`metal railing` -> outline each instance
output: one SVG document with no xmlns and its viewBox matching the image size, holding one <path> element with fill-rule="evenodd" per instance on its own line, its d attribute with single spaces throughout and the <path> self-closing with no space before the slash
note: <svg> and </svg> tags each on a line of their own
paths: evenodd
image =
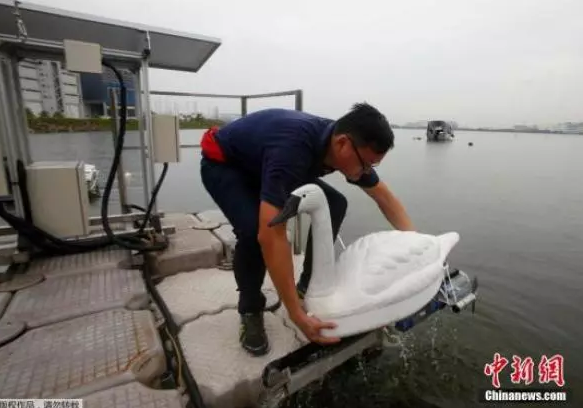
<svg viewBox="0 0 583 408">
<path fill-rule="evenodd" d="M 303 90 L 291 90 L 289 91 L 285 91 L 260 94 L 250 94 L 246 95 L 228 94 L 197 93 L 164 91 L 150 91 L 149 95 L 184 97 L 215 98 L 236 99 L 240 99 L 240 110 L 241 116 L 246 116 L 248 112 L 248 99 L 255 99 L 286 96 L 295 96 L 294 109 L 301 111 L 303 110 Z M 200 147 L 200 144 L 181 144 L 180 148 L 191 148 Z M 132 145 L 132 147 L 128 147 L 125 149 L 135 150 L 140 148 Z"/>
<path fill-rule="evenodd" d="M 246 116 L 248 112 L 248 100 L 255 99 L 288 96 L 294 96 L 294 108 L 299 111 L 303 110 L 303 90 L 295 90 L 258 94 L 249 94 L 245 95 L 229 94 L 196 93 L 184 92 L 160 91 L 150 90 L 149 95 L 184 97 L 213 98 L 240 99 L 241 105 L 241 116 Z M 301 218 L 299 214 L 296 218 L 294 226 L 294 254 L 300 254 L 302 249 L 302 233 Z M 180 148 L 198 148 L 201 144 L 180 144 Z M 143 150 L 143 146 L 127 146 L 123 150 Z"/>
</svg>

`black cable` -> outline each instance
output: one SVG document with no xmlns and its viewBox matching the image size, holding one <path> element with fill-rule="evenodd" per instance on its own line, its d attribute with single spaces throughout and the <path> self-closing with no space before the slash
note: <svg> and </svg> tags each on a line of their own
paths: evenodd
<svg viewBox="0 0 583 408">
<path fill-rule="evenodd" d="M 46 251 L 51 254 L 65 255 L 84 252 L 105 247 L 111 245 L 110 239 L 106 237 L 99 239 L 99 238 L 89 241 L 64 241 L 29 223 L 25 220 L 12 214 L 6 210 L 3 201 L 0 205 L 0 216 L 7 221 L 9 225 L 36 247 L 41 250 Z"/>
<path fill-rule="evenodd" d="M 139 229 L 138 233 L 142 233 L 146 226 L 151 214 L 156 198 L 161 187 L 164 179 L 168 170 L 168 163 L 164 163 L 162 172 L 156 185 L 153 190 L 152 196 L 150 202 L 146 211 L 145 212 L 144 221 Z"/>
<path fill-rule="evenodd" d="M 102 222 L 106 237 L 80 241 L 69 241 L 60 239 L 37 227 L 33 223 L 27 185 L 26 173 L 23 162 L 18 159 L 17 166 L 19 185 L 26 219 L 20 218 L 8 212 L 4 207 L 4 201 L 0 201 L 0 216 L 6 220 L 13 228 L 25 237 L 39 249 L 55 254 L 71 254 L 100 249 L 110 245 L 117 245 L 127 249 L 139 251 L 157 251 L 165 249 L 169 245 L 166 241 L 154 244 L 146 243 L 142 240 L 148 238 L 142 234 L 148 222 L 155 202 L 168 168 L 168 163 L 164 163 L 164 169 L 155 187 L 142 224 L 135 237 L 119 237 L 114 234 L 109 224 L 108 212 L 109 200 L 123 150 L 127 119 L 127 91 L 121 74 L 115 67 L 104 60 L 103 65 L 111 69 L 116 76 L 120 84 L 121 103 L 120 108 L 120 126 L 114 152 L 114 156 L 108 177 L 102 200 L 101 211 Z"/>
<path fill-rule="evenodd" d="M 155 302 L 158 306 L 166 324 L 170 334 L 176 341 L 177 350 L 175 350 L 181 360 L 185 362 L 184 352 L 178 337 L 180 329 L 176 323 L 165 302 L 158 290 L 152 279 L 150 268 L 150 264 L 146 263 L 143 269 L 143 276 L 148 290 L 152 296 Z M 186 384 L 186 388 L 192 404 L 197 408 L 205 408 L 206 406 L 199 387 L 187 363 L 183 365 L 182 373 Z"/>
<path fill-rule="evenodd" d="M 159 251 L 167 248 L 167 242 L 157 243 L 150 245 L 145 245 L 141 238 L 134 237 L 122 238 L 115 236 L 109 224 L 108 213 L 109 199 L 123 150 L 127 118 L 127 92 L 123 78 L 120 72 L 111 64 L 104 60 L 103 65 L 111 69 L 117 78 L 120 85 L 120 127 L 118 133 L 117 142 L 115 147 L 114 156 L 102 198 L 101 215 L 104 230 L 107 236 L 116 244 L 127 249 L 141 251 Z M 150 201 L 149 207 L 153 207 L 155 197 L 153 196 Z M 145 218 L 143 228 L 148 219 Z M 144 231 L 141 227 L 139 231 Z"/>
<path fill-rule="evenodd" d="M 131 205 L 127 205 L 126 208 L 131 209 L 135 209 L 137 210 L 145 213 L 147 210 L 145 208 L 135 204 L 129 204 Z"/>
</svg>

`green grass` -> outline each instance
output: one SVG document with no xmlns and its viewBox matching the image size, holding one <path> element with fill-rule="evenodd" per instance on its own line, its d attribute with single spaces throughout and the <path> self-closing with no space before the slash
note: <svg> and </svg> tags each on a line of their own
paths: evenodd
<svg viewBox="0 0 583 408">
<path fill-rule="evenodd" d="M 52 133 L 77 132 L 111 131 L 112 127 L 112 120 L 108 118 L 85 118 L 81 119 L 60 117 L 39 116 L 39 117 L 28 115 L 28 121 L 29 131 L 32 133 Z M 217 120 L 207 119 L 203 117 L 199 117 L 180 121 L 180 129 L 207 129 L 215 125 L 221 126 L 224 122 Z M 135 119 L 128 119 L 126 127 L 127 131 L 138 130 L 138 121 Z"/>
</svg>

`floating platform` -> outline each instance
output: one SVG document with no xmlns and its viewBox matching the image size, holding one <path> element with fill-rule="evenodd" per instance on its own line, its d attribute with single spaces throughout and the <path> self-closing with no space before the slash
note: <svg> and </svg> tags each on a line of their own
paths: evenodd
<svg viewBox="0 0 583 408">
<path fill-rule="evenodd" d="M 78 398 L 99 391 L 134 381 L 150 384 L 165 371 L 166 362 L 161 340 L 157 334 L 154 317 L 149 311 L 130 311 L 118 309 L 96 313 L 30 330 L 0 348 L 0 398 Z"/>
<path fill-rule="evenodd" d="M 287 326 L 284 319 L 272 313 L 265 313 L 265 328 L 270 341 L 270 352 L 263 357 L 251 357 L 239 345 L 239 316 L 236 310 L 228 309 L 215 315 L 204 315 L 193 321 L 188 323 L 181 329 L 179 338 L 184 350 L 185 360 L 198 383 L 204 400 L 212 407 L 224 407 L 241 408 L 254 405 L 258 400 L 261 392 L 261 377 L 266 364 L 298 349 L 302 346 L 293 329 Z"/>
<path fill-rule="evenodd" d="M 133 268 L 129 251 L 115 248 L 68 256 L 59 256 L 34 260 L 0 285 L 0 398 L 82 398 L 87 407 L 134 406 L 185 407 L 184 370 L 186 366 L 195 380 L 205 405 L 209 407 L 244 407 L 256 404 L 262 390 L 261 377 L 267 364 L 288 354 L 306 344 L 306 340 L 288 318 L 283 307 L 266 314 L 266 327 L 270 339 L 271 351 L 263 357 L 252 357 L 239 346 L 238 288 L 229 264 L 237 241 L 232 228 L 219 210 L 195 214 L 164 214 L 161 225 L 174 227 L 174 233 L 169 236 L 169 248 L 165 251 L 145 255 L 156 288 L 178 329 L 175 337 L 171 337 L 141 270 Z M 274 307 L 280 301 L 267 272 L 263 288 L 268 307 Z M 294 256 L 296 278 L 301 270 L 303 256 Z M 172 377 L 173 389 L 163 389 L 161 384 Z M 175 343 L 180 343 L 181 353 L 177 354 Z"/>
<path fill-rule="evenodd" d="M 133 382 L 115 387 L 91 394 L 83 398 L 84 408 L 116 408 L 120 407 L 161 408 L 181 408 L 184 406 L 179 391 L 175 389 L 153 389 L 145 386 L 138 382 Z"/>
<path fill-rule="evenodd" d="M 265 406 L 276 406 L 277 401 L 307 385 L 350 358 L 382 345 L 383 337 L 380 330 L 343 342 L 338 346 L 323 348 L 310 343 L 288 317 L 285 306 L 264 314 L 270 344 L 269 354 L 254 358 L 239 346 L 238 293 L 230 262 L 237 241 L 232 229 L 220 211 L 212 211 L 196 214 L 164 214 L 162 225 L 174 227 L 168 250 L 143 256 L 144 267 L 131 267 L 135 262 L 129 251 L 115 248 L 83 254 L 34 260 L 0 284 L 0 398 L 83 398 L 86 407 L 186 407 L 186 400 L 211 408 Z M 278 305 L 279 299 L 267 272 L 262 289 L 268 300 L 268 307 Z M 303 267 L 303 255 L 293 255 L 296 282 Z"/>
<path fill-rule="evenodd" d="M 122 267 L 129 261 L 129 254 L 127 250 L 115 248 L 109 248 L 101 250 L 78 254 L 65 256 L 58 256 L 36 260 L 30 264 L 27 270 L 27 274 L 39 274 L 46 278 L 58 277 L 92 271 L 98 269 L 106 269 Z"/>
<path fill-rule="evenodd" d="M 32 328 L 67 320 L 76 317 L 111 309 L 125 308 L 130 310 L 145 309 L 149 303 L 149 298 L 140 270 L 106 269 L 98 269 L 93 271 L 72 275 L 67 275 L 44 280 L 33 286 L 21 290 L 17 292 L 0 321 L 23 322 L 28 328 Z"/>
<path fill-rule="evenodd" d="M 0 318 L 1 318 L 12 296 L 10 292 L 0 292 Z"/>
</svg>

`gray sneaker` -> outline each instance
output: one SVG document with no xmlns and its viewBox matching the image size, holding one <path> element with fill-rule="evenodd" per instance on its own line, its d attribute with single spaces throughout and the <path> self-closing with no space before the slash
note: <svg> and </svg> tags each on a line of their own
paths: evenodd
<svg viewBox="0 0 583 408">
<path fill-rule="evenodd" d="M 240 343 L 245 350 L 254 356 L 261 356 L 267 354 L 269 351 L 269 344 L 264 324 L 263 313 L 247 313 L 241 315 L 240 338 Z"/>
</svg>

